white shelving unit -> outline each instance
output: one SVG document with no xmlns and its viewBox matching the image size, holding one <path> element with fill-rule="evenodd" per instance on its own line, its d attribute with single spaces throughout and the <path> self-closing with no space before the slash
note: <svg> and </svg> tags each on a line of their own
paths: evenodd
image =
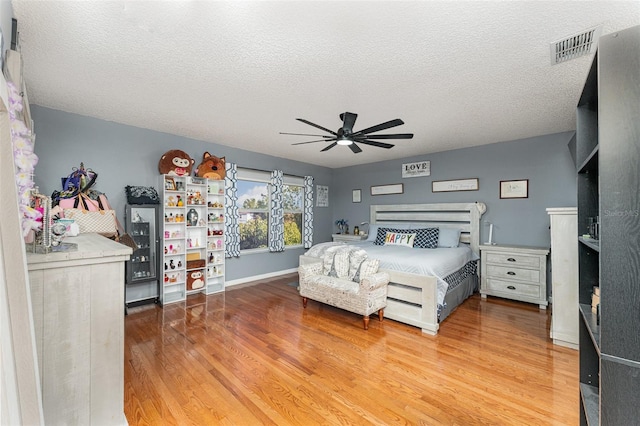
<svg viewBox="0 0 640 426">
<path fill-rule="evenodd" d="M 206 257 L 207 255 L 206 280 L 207 284 L 206 293 L 210 294 L 224 291 L 225 285 L 225 278 L 224 274 L 225 268 L 224 215 L 225 185 L 224 180 L 208 180 L 207 195 L 207 246 Z"/>
<path fill-rule="evenodd" d="M 207 294 L 224 291 L 224 181 L 210 181 L 204 178 L 194 177 L 182 177 L 163 175 L 161 181 L 163 208 L 162 214 L 163 218 L 161 231 L 163 280 L 160 302 L 166 304 L 185 300 L 188 295 L 201 292 Z"/>
</svg>

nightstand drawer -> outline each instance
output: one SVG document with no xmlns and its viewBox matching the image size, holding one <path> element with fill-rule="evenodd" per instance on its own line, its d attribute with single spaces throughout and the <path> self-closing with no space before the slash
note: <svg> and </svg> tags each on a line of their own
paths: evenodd
<svg viewBox="0 0 640 426">
<path fill-rule="evenodd" d="M 507 298 L 532 303 L 537 303 L 542 310 L 548 306 L 546 284 L 546 257 L 549 252 L 548 248 L 524 246 L 496 245 L 480 245 L 481 257 L 480 293 L 483 299 L 492 296 Z"/>
<path fill-rule="evenodd" d="M 512 280 L 536 283 L 540 283 L 540 271 L 537 269 L 525 269 L 513 267 L 492 265 L 487 265 L 487 269 L 486 273 L 488 278 L 497 278 L 507 280 Z"/>
<path fill-rule="evenodd" d="M 486 263 L 518 266 L 519 267 L 536 268 L 536 269 L 540 267 L 540 256 L 530 256 L 517 254 L 503 253 L 492 253 L 488 252 L 490 253 L 486 253 Z"/>
<path fill-rule="evenodd" d="M 540 285 L 511 282 L 494 279 L 487 279 L 486 282 L 487 286 L 487 290 L 489 290 L 493 293 L 499 293 L 503 294 L 507 297 L 511 297 L 516 298 L 520 296 L 532 298 L 540 298 Z"/>
</svg>

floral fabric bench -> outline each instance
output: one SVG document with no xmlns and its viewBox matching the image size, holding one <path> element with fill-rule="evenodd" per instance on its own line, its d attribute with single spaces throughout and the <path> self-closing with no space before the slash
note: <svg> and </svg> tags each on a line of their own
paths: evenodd
<svg viewBox="0 0 640 426">
<path fill-rule="evenodd" d="M 368 329 L 370 314 L 377 312 L 381 322 L 387 302 L 387 287 L 389 280 L 389 275 L 385 272 L 378 272 L 379 261 L 375 259 L 368 259 L 365 251 L 361 249 L 344 245 L 339 245 L 326 250 L 321 261 L 300 265 L 298 270 L 299 274 L 299 290 L 305 309 L 309 298 L 310 299 L 355 313 L 363 316 L 364 330 Z"/>
</svg>

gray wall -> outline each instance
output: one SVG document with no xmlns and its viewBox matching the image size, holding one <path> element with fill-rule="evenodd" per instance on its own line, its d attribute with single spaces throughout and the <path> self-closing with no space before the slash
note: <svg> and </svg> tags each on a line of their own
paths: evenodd
<svg viewBox="0 0 640 426">
<path fill-rule="evenodd" d="M 36 170 L 35 180 L 42 193 L 49 194 L 60 187 L 60 179 L 81 162 L 97 171 L 99 177 L 95 188 L 107 194 L 122 220 L 125 202 L 124 185 L 158 185 L 157 161 L 169 149 L 182 149 L 198 161 L 205 150 L 241 166 L 265 170 L 282 169 L 286 174 L 315 176 L 315 184 L 329 185 L 329 208 L 314 207 L 314 243 L 329 241 L 336 228 L 333 224 L 337 218 L 348 218 L 351 227 L 369 219 L 369 204 L 382 204 L 483 201 L 488 209 L 482 220 L 494 223 L 494 243 L 549 246 L 549 220 L 546 207 L 576 206 L 576 185 L 575 170 L 567 145 L 574 132 L 568 132 L 527 139 L 332 170 L 326 168 L 176 136 L 67 113 L 32 105 L 36 136 L 36 154 L 41 158 Z M 268 253 L 246 255 L 227 261 L 226 280 L 235 280 L 297 268 L 297 257 L 304 250 L 295 249 L 276 254 Z M 440 193 L 431 193 L 431 181 L 478 177 L 479 191 Z M 499 200 L 499 180 L 529 179 L 529 199 Z M 423 160 L 431 160 L 431 177 L 401 179 L 401 164 Z M 396 195 L 370 196 L 370 186 L 403 182 L 405 193 Z M 362 189 L 362 203 L 352 203 L 352 189 Z M 487 238 L 488 226 L 483 226 L 482 242 Z"/>
<path fill-rule="evenodd" d="M 159 186 L 158 161 L 163 153 L 171 149 L 180 149 L 188 153 L 198 164 L 205 150 L 239 166 L 267 170 L 281 169 L 285 174 L 314 176 L 314 184 L 331 185 L 331 169 L 181 137 L 63 112 L 31 104 L 36 136 L 35 151 L 40 160 L 36 168 L 35 181 L 42 193 L 50 195 L 53 191 L 60 188 L 60 178 L 69 174 L 72 168 L 79 166 L 80 162 L 95 170 L 99 175 L 94 188 L 105 193 L 122 222 L 126 201 L 124 186 L 129 185 Z M 303 253 L 304 249 L 289 249 L 282 253 L 267 253 L 243 255 L 239 258 L 227 259 L 225 278 L 229 281 L 291 269 L 298 267 L 298 256 Z M 332 213 L 329 208 L 314 208 L 314 242 L 330 241 Z"/>
<path fill-rule="evenodd" d="M 340 218 L 348 219 L 350 227 L 369 220 L 369 205 L 374 204 L 434 203 L 447 202 L 471 202 L 480 201 L 487 204 L 487 211 L 482 219 L 494 224 L 493 241 L 499 243 L 550 247 L 549 219 L 545 209 L 549 207 L 576 206 L 576 179 L 575 168 L 567 145 L 574 132 L 564 132 L 540 137 L 443 152 L 334 170 L 330 193 L 334 216 L 331 223 Z M 479 178 L 479 191 L 447 192 L 433 193 L 431 189 L 432 181 L 457 179 Z M 525 199 L 499 199 L 499 180 L 529 179 L 529 197 Z M 431 161 L 431 173 L 430 177 L 402 178 L 402 164 L 424 160 Z M 370 185 L 396 184 L 404 183 L 404 194 L 370 196 Z M 362 189 L 362 203 L 352 203 L 352 189 Z M 481 243 L 487 240 L 488 224 L 482 224 Z M 349 182 L 349 185 L 339 185 L 340 182 Z"/>
</svg>

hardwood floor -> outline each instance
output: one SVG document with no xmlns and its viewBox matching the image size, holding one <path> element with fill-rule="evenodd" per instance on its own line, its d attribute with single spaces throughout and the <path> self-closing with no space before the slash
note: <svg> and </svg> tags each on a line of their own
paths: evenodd
<svg viewBox="0 0 640 426">
<path fill-rule="evenodd" d="M 295 287 L 296 273 L 242 288 L 232 287 L 222 294 L 193 296 L 186 302 L 161 307 L 149 305 L 131 309 L 125 321 L 125 412 L 130 425 L 309 425 L 313 424 L 520 425 L 578 425 L 578 351 L 553 345 L 548 336 L 550 314 L 534 305 L 491 298 L 483 302 L 478 294 L 469 299 L 444 322 L 437 336 L 423 335 L 419 329 L 387 319 L 381 323 L 372 317 L 368 331 L 363 330 L 360 316 L 309 300 L 305 310 Z"/>
</svg>

